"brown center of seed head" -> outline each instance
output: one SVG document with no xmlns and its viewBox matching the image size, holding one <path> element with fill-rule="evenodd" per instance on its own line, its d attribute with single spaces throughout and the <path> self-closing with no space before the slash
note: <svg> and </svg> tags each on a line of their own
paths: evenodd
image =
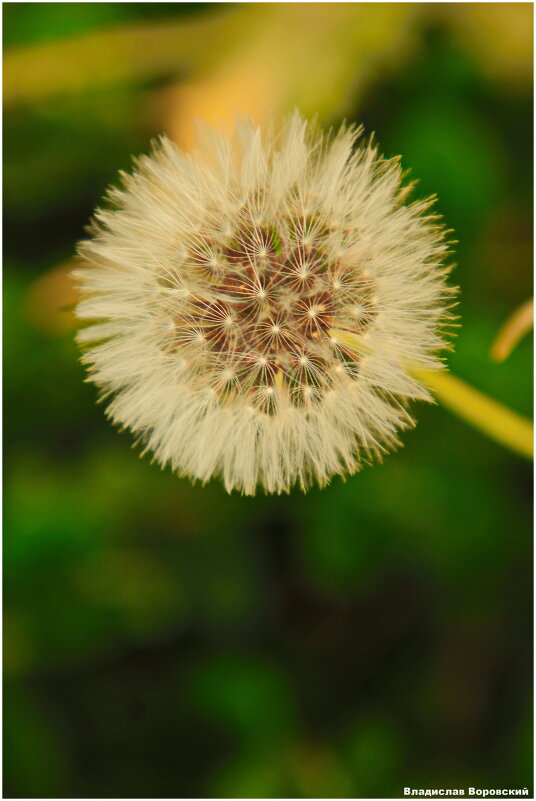
<svg viewBox="0 0 536 801">
<path fill-rule="evenodd" d="M 270 227 L 244 226 L 222 246 L 207 236 L 201 245 L 190 249 L 180 272 L 190 274 L 189 288 L 174 311 L 174 341 L 171 349 L 190 359 L 197 383 L 206 381 L 223 404 L 238 396 L 247 397 L 249 405 L 261 412 L 274 414 L 283 393 L 293 406 L 303 407 L 321 402 L 325 392 L 341 377 L 355 378 L 359 369 L 359 357 L 332 341 L 329 331 L 334 327 L 347 328 L 357 333 L 364 333 L 375 317 L 373 285 L 357 267 L 350 268 L 327 256 L 322 235 L 291 238 Z"/>
</svg>

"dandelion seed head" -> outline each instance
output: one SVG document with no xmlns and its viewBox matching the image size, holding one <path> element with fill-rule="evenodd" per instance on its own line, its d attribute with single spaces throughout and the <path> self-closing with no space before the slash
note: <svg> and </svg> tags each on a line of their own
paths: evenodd
<svg viewBox="0 0 536 801">
<path fill-rule="evenodd" d="M 112 194 L 112 206 L 96 215 L 91 237 L 78 246 L 84 263 L 76 273 L 82 296 L 76 314 L 90 323 L 77 334 L 92 381 L 112 399 L 107 411 L 113 422 L 132 430 L 161 463 L 202 482 L 219 475 L 228 490 L 284 492 L 296 483 L 305 489 L 315 480 L 324 485 L 332 475 L 350 473 L 398 444 L 397 432 L 411 424 L 405 401 L 429 396 L 403 365 L 439 370 L 451 291 L 445 283 L 444 233 L 425 201 L 403 206 L 404 189 L 398 160 L 384 161 L 370 143 L 359 144 L 360 131 L 343 127 L 337 135 L 325 136 L 295 113 L 280 133 L 263 133 L 248 122 L 238 122 L 231 136 L 208 129 L 200 131 L 196 152 L 186 157 L 166 137 L 123 178 L 123 190 Z M 347 347 L 344 331 L 367 342 L 366 353 Z"/>
</svg>

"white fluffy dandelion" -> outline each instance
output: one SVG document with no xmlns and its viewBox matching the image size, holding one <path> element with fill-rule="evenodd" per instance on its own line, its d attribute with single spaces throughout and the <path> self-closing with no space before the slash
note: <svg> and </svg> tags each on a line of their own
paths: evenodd
<svg viewBox="0 0 536 801">
<path fill-rule="evenodd" d="M 227 488 L 253 494 L 260 485 L 268 492 L 286 492 L 296 482 L 304 489 L 315 479 L 323 486 L 333 474 L 354 473 L 361 465 L 398 444 L 397 431 L 413 423 L 406 409 L 407 399 L 430 397 L 407 368 L 439 369 L 450 292 L 441 263 L 447 249 L 442 228 L 429 212 L 430 200 L 403 205 L 407 193 L 398 159 L 383 160 L 371 143 L 355 147 L 360 131 L 343 127 L 337 135 L 324 135 L 295 114 L 277 136 L 240 121 L 231 136 L 208 129 L 199 131 L 196 152 L 186 156 L 163 136 L 151 155 L 140 158 L 132 175 L 122 175 L 122 188 L 109 191 L 110 209 L 95 213 L 91 238 L 81 243 L 79 253 L 85 263 L 76 273 L 82 295 L 76 314 L 91 323 L 78 333 L 91 379 L 111 401 L 107 411 L 112 421 L 133 431 L 160 463 L 203 482 L 218 474 Z"/>
</svg>

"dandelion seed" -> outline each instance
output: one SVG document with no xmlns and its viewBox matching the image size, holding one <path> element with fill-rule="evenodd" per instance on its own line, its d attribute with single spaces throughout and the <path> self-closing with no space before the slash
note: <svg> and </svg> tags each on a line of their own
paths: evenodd
<svg viewBox="0 0 536 801">
<path fill-rule="evenodd" d="M 263 134 L 248 122 L 238 122 L 233 135 L 200 130 L 196 152 L 187 158 L 165 136 L 110 197 L 111 207 L 96 214 L 91 237 L 78 246 L 84 263 L 76 273 L 82 296 L 76 314 L 90 324 L 78 334 L 91 380 L 112 400 L 106 410 L 112 421 L 133 431 L 160 463 L 202 482 L 221 475 L 227 490 L 285 492 L 295 483 L 306 489 L 315 479 L 323 486 L 332 475 L 350 473 L 399 444 L 396 432 L 413 424 L 405 407 L 411 398 L 429 399 L 427 391 L 407 370 L 408 363 L 424 369 L 440 369 L 451 289 L 445 284 L 445 233 L 426 200 L 403 206 L 405 192 L 399 160 L 384 161 L 370 143 L 358 144 L 360 130 L 344 127 L 335 136 L 324 136 L 295 113 L 279 135 Z M 362 351 L 347 345 L 349 335 L 364 342 Z"/>
</svg>

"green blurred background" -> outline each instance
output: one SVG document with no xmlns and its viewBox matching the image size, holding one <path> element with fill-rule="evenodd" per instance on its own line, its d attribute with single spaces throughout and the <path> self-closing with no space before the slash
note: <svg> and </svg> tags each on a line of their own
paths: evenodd
<svg viewBox="0 0 536 801">
<path fill-rule="evenodd" d="M 280 497 L 226 495 L 219 483 L 195 487 L 139 457 L 128 435 L 111 429 L 78 361 L 69 307 L 68 260 L 107 184 L 163 130 L 188 147 L 193 115 L 215 122 L 238 109 L 261 119 L 297 106 L 328 126 L 347 116 L 374 131 L 386 155 L 401 154 L 423 194 L 438 193 L 438 208 L 455 231 L 461 326 L 450 365 L 457 374 L 525 415 L 532 409 L 532 343 L 526 338 L 503 365 L 492 362 L 488 349 L 505 318 L 532 293 L 532 4 L 394 4 L 215 6 L 209 4 L 5 3 L 4 18 L 4 350 L 5 387 L 4 694 L 5 797 L 399 797 L 405 787 L 532 787 L 532 466 L 435 406 L 417 408 L 418 427 L 404 435 L 405 448 L 344 483 L 337 479 L 325 490 Z"/>
</svg>

